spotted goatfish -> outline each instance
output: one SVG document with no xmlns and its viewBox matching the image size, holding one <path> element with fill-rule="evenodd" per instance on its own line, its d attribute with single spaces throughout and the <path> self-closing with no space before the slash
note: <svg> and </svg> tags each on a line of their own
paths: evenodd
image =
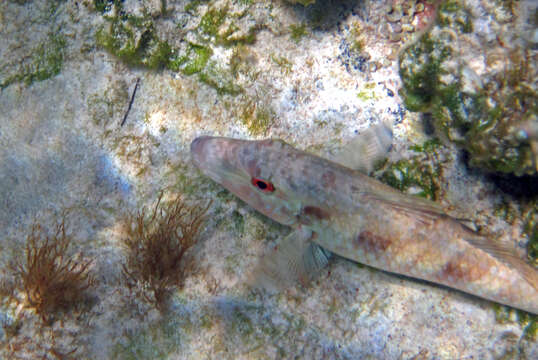
<svg viewBox="0 0 538 360">
<path fill-rule="evenodd" d="M 538 272 L 519 258 L 513 250 L 497 241 L 493 241 L 475 232 L 458 219 L 446 214 L 437 203 L 402 193 L 360 172 L 333 161 L 296 149 L 283 141 L 271 139 L 256 141 L 204 136 L 194 139 L 191 145 L 191 153 L 194 164 L 206 175 L 230 191 L 258 211 L 280 223 L 292 227 L 293 231 L 268 255 L 264 256 L 255 272 L 265 285 L 271 283 L 280 286 L 296 282 L 306 284 L 314 274 L 327 265 L 331 253 L 376 268 L 440 284 L 496 302 L 538 314 Z"/>
</svg>

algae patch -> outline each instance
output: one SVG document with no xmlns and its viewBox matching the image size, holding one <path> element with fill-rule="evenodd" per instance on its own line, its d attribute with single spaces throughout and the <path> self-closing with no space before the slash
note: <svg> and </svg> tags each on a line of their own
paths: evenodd
<svg viewBox="0 0 538 360">
<path fill-rule="evenodd" d="M 94 125 L 105 127 L 115 121 L 119 121 L 120 117 L 125 111 L 125 105 L 129 100 L 128 86 L 126 82 L 122 81 L 118 81 L 114 83 L 102 93 L 100 92 L 94 93 L 88 96 L 86 103 L 88 108 L 88 112 Z"/>
<path fill-rule="evenodd" d="M 99 29 L 96 35 L 97 44 L 119 58 L 127 64 L 133 66 L 142 66 L 155 70 L 164 68 L 169 65 L 172 52 L 170 45 L 157 37 L 152 20 L 149 16 L 142 17 L 128 16 L 124 20 L 119 17 L 107 18 L 109 25 Z"/>
<path fill-rule="evenodd" d="M 199 77 L 200 81 L 210 86 L 216 90 L 218 94 L 225 94 L 236 95 L 242 92 L 244 90 L 240 86 L 235 83 L 231 73 L 226 69 L 225 69 L 215 62 L 209 62 L 204 71 L 200 72 Z"/>
<path fill-rule="evenodd" d="M 529 235 L 529 240 L 527 244 L 527 249 L 528 257 L 533 261 L 535 265 L 537 265 L 538 255 L 538 227 L 536 219 L 528 221 L 525 226 L 525 230 Z"/>
<path fill-rule="evenodd" d="M 432 200 L 438 200 L 441 188 L 442 169 L 440 156 L 437 150 L 440 145 L 439 140 L 433 140 L 427 141 L 422 145 L 412 145 L 409 149 L 419 154 L 408 159 L 400 160 L 394 163 L 389 163 L 382 164 L 375 173 L 377 178 L 381 181 L 401 191 L 414 194 Z"/>
<path fill-rule="evenodd" d="M 516 175 L 535 174 L 538 168 L 529 139 L 521 134 L 526 125 L 535 121 L 538 110 L 538 94 L 533 84 L 537 68 L 532 61 L 531 49 L 520 45 L 497 49 L 482 48 L 477 50 L 477 56 L 483 56 L 492 70 L 480 77 L 464 62 L 461 48 L 455 48 L 455 44 L 473 29 L 473 19 L 469 12 L 457 1 L 447 1 L 440 6 L 438 26 L 402 52 L 400 56 L 399 70 L 403 85 L 400 93 L 408 110 L 432 113 L 435 127 L 439 134 L 445 137 L 467 151 L 470 165 L 494 172 L 511 173 Z M 501 68 L 497 63 L 504 63 Z"/>
<path fill-rule="evenodd" d="M 533 266 L 538 266 L 538 200 L 535 200 L 533 204 L 523 211 L 522 215 L 521 215 L 524 220 L 524 224 L 523 233 L 528 237 L 527 248 L 527 255 Z"/>
<path fill-rule="evenodd" d="M 315 0 L 285 0 L 288 2 L 292 4 L 300 4 L 304 6 L 308 6 L 313 4 L 317 1 Z"/>
<path fill-rule="evenodd" d="M 257 136 L 262 135 L 266 135 L 270 128 L 275 122 L 275 115 L 273 111 L 269 108 L 261 104 L 252 101 L 248 101 L 243 107 L 242 111 L 240 115 L 241 122 L 246 126 L 251 134 Z"/>
<path fill-rule="evenodd" d="M 538 325 L 538 316 L 525 312 L 521 310 L 513 309 L 509 307 L 503 305 L 497 304 L 493 304 L 493 308 L 495 312 L 495 318 L 497 322 L 502 323 L 512 323 L 517 322 L 522 329 L 522 337 L 530 341 L 535 341 L 537 337 Z"/>
<path fill-rule="evenodd" d="M 187 50 L 185 54 L 172 60 L 169 67 L 173 70 L 182 72 L 186 75 L 192 75 L 201 72 L 205 67 L 208 61 L 212 54 L 212 50 L 209 48 L 201 45 L 193 44 L 188 44 Z"/>
<path fill-rule="evenodd" d="M 279 66 L 282 73 L 286 75 L 289 75 L 292 71 L 293 67 L 293 63 L 290 60 L 283 56 L 278 56 L 274 54 L 271 54 L 271 59 L 275 64 Z"/>
<path fill-rule="evenodd" d="M 168 68 L 172 61 L 175 51 L 168 43 L 159 36 L 154 22 L 166 14 L 166 1 L 161 2 L 160 11 L 151 10 L 144 5 L 141 14 L 136 14 L 125 11 L 122 1 L 95 1 L 94 3 L 95 10 L 101 14 L 106 23 L 97 30 L 96 41 L 97 45 L 117 57 L 129 66 L 135 66 L 144 67 L 153 70 Z"/>
<path fill-rule="evenodd" d="M 126 337 L 115 344 L 111 353 L 111 358 L 116 359 L 132 360 L 141 359 L 168 359 L 172 353 L 178 350 L 182 342 L 182 330 L 189 325 L 190 318 L 184 318 L 178 321 L 174 319 L 163 320 L 153 324 L 144 329 L 139 330 L 135 332 L 128 333 Z"/>
<path fill-rule="evenodd" d="M 293 24 L 289 26 L 290 31 L 290 35 L 291 39 L 295 41 L 296 43 L 300 41 L 300 39 L 308 34 L 308 32 L 305 24 L 301 24 L 297 25 Z"/>
<path fill-rule="evenodd" d="M 50 33 L 45 41 L 41 43 L 36 47 L 30 50 L 27 58 L 23 59 L 11 74 L 6 73 L 5 66 L 0 67 L 0 89 L 3 89 L 12 84 L 18 82 L 22 82 L 29 85 L 37 81 L 43 81 L 59 74 L 62 68 L 65 54 L 66 42 L 65 38 L 60 34 Z"/>
<path fill-rule="evenodd" d="M 125 10 L 123 4 L 116 2 L 99 2 L 95 7 L 102 15 L 107 24 L 98 30 L 96 36 L 96 41 L 99 46 L 118 58 L 129 66 L 142 67 L 153 70 L 167 69 L 182 73 L 187 76 L 196 75 L 200 81 L 217 90 L 219 94 L 238 95 L 243 89 L 235 82 L 233 67 L 221 59 L 217 61 L 212 57 L 218 47 L 227 48 L 234 46 L 243 46 L 251 43 L 255 40 L 256 26 L 239 26 L 236 21 L 242 21 L 245 13 L 231 13 L 226 6 L 218 8 L 210 5 L 200 17 L 197 25 L 184 28 L 187 23 L 192 23 L 198 16 L 200 2 L 193 2 L 184 7 L 186 23 L 181 22 L 177 24 L 177 32 L 181 34 L 180 40 L 174 42 L 180 45 L 173 46 L 162 37 L 168 36 L 170 40 L 176 34 L 157 32 L 158 25 L 166 21 L 166 5 L 159 13 L 150 15 L 149 9 L 143 8 L 142 15 L 130 13 Z"/>
</svg>

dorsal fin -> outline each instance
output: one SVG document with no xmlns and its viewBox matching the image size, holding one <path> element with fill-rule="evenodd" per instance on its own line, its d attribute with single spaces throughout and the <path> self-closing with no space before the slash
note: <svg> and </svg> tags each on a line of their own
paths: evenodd
<svg viewBox="0 0 538 360">
<path fill-rule="evenodd" d="M 353 138 L 334 155 L 329 159 L 351 169 L 357 170 L 367 174 L 371 172 L 376 162 L 384 159 L 389 151 L 392 145 L 393 134 L 391 126 L 387 123 L 383 122 L 379 123 L 368 128 L 358 135 Z"/>
<path fill-rule="evenodd" d="M 518 271 L 525 280 L 534 288 L 538 291 L 538 271 L 521 259 L 514 249 L 507 244 L 489 238 L 478 234 L 469 226 L 466 223 L 468 219 L 462 221 L 446 214 L 437 203 L 422 198 L 406 196 L 402 194 L 387 191 L 376 194 L 365 193 L 363 196 L 369 199 L 374 200 L 399 210 L 411 214 L 424 223 L 430 223 L 438 219 L 443 217 L 452 219 L 456 223 L 460 225 L 464 233 L 463 239 L 478 248 L 486 252 L 495 258 Z"/>
<path fill-rule="evenodd" d="M 370 189 L 361 191 L 359 194 L 366 199 L 382 202 L 396 208 L 404 209 L 415 212 L 420 213 L 445 216 L 446 214 L 441 205 L 433 201 L 416 196 L 407 195 L 387 185 L 378 182 L 370 178 L 362 179 L 363 183 L 370 182 L 371 184 Z"/>
<path fill-rule="evenodd" d="M 465 240 L 486 252 L 500 261 L 508 265 L 518 271 L 522 276 L 532 287 L 538 291 L 538 271 L 521 259 L 514 249 L 507 244 L 479 235 L 467 229 L 469 235 L 464 237 Z"/>
</svg>

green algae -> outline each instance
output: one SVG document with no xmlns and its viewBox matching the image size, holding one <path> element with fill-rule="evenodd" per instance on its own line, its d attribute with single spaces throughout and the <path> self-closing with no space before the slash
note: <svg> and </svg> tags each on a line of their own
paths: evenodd
<svg viewBox="0 0 538 360">
<path fill-rule="evenodd" d="M 508 202 L 504 201 L 495 207 L 494 211 L 494 215 L 504 220 L 508 223 L 510 224 L 514 224 L 514 222 L 520 215 L 520 214 L 517 209 Z"/>
<path fill-rule="evenodd" d="M 205 68 L 204 70 L 199 73 L 199 77 L 200 81 L 212 87 L 216 90 L 218 94 L 225 94 L 236 95 L 242 92 L 243 90 L 239 85 L 235 84 L 234 80 L 231 73 L 214 62 L 210 62 Z"/>
<path fill-rule="evenodd" d="M 25 4 L 30 2 L 34 0 L 10 0 L 8 1 L 19 5 L 25 5 Z"/>
<path fill-rule="evenodd" d="M 195 196 L 206 191 L 210 191 L 216 193 L 221 190 L 218 186 L 207 177 L 202 175 L 199 171 L 191 174 L 192 167 L 187 163 L 181 161 L 176 164 L 170 164 L 169 167 L 164 175 L 164 178 L 169 179 L 172 184 L 169 188 L 175 192 L 187 195 Z M 216 197 L 219 197 L 218 193 Z"/>
<path fill-rule="evenodd" d="M 495 318 L 497 322 L 502 324 L 509 323 L 518 323 L 522 330 L 522 337 L 530 341 L 536 341 L 537 337 L 538 325 L 538 315 L 534 315 L 521 310 L 514 309 L 504 305 L 495 303 L 492 305 L 495 313 Z"/>
<path fill-rule="evenodd" d="M 271 54 L 271 60 L 280 67 L 282 73 L 286 75 L 288 75 L 292 72 L 293 64 L 290 60 L 283 56 L 278 56 L 274 54 Z"/>
<path fill-rule="evenodd" d="M 458 73 L 449 70 L 448 63 L 454 62 L 456 54 L 447 42 L 426 34 L 423 38 L 403 52 L 400 58 L 400 71 L 403 87 L 400 93 L 407 108 L 411 111 L 430 112 L 433 116 L 435 128 L 444 136 L 466 150 L 470 154 L 469 161 L 470 165 L 494 172 L 513 173 L 517 175 L 532 174 L 536 171 L 533 161 L 532 150 L 527 140 L 519 138 L 517 134 L 520 125 L 531 120 L 532 114 L 538 113 L 538 95 L 528 79 L 530 57 L 527 51 L 515 51 L 511 56 L 510 67 L 503 73 L 491 78 L 474 92 L 463 91 L 463 75 L 460 68 Z"/>
<path fill-rule="evenodd" d="M 522 220 L 523 224 L 523 229 L 522 234 L 528 238 L 526 247 L 527 251 L 527 257 L 531 265 L 538 266 L 538 201 L 535 200 L 528 203 L 524 201 L 517 206 L 506 201 L 504 201 L 495 207 L 494 211 L 494 215 L 502 219 L 511 225 L 515 225 L 518 220 Z"/>
<path fill-rule="evenodd" d="M 220 27 L 224 22 L 227 13 L 227 9 L 218 9 L 212 8 L 207 11 L 201 18 L 199 28 L 202 32 L 210 36 L 217 37 Z"/>
<path fill-rule="evenodd" d="M 95 1 L 94 4 L 96 11 L 100 12 L 108 24 L 99 28 L 96 34 L 96 42 L 98 46 L 103 48 L 111 54 L 117 57 L 126 64 L 133 67 L 143 67 L 152 70 L 158 70 L 170 67 L 175 50 L 165 41 L 158 37 L 155 27 L 154 20 L 160 16 L 164 16 L 166 12 L 166 1 L 161 1 L 160 15 L 155 17 L 150 16 L 145 8 L 143 16 L 136 16 L 129 13 L 125 13 L 123 9 L 122 1 L 115 0 L 113 1 Z M 113 8 L 115 15 L 108 15 Z"/>
<path fill-rule="evenodd" d="M 244 44 L 238 44 L 240 45 L 234 46 L 231 58 L 230 59 L 230 71 L 233 77 L 236 78 L 241 74 L 251 77 L 252 71 L 255 70 L 255 58 L 252 52 L 248 46 Z"/>
<path fill-rule="evenodd" d="M 186 75 L 192 75 L 200 72 L 204 69 L 208 62 L 212 54 L 212 50 L 208 47 L 191 43 L 188 45 L 187 50 L 185 54 L 179 57 L 174 58 L 169 65 L 170 70 L 179 71 Z"/>
<path fill-rule="evenodd" d="M 306 24 L 302 24 L 296 25 L 297 24 L 293 24 L 289 26 L 290 34 L 291 39 L 298 43 L 302 37 L 306 36 L 308 33 L 307 29 Z"/>
<path fill-rule="evenodd" d="M 114 9 L 115 9 L 118 14 L 122 13 L 124 0 L 93 0 L 93 9 L 98 12 L 104 15 L 106 13 Z M 166 15 L 167 9 L 167 0 L 160 0 L 160 11 L 161 15 Z M 125 17 L 125 14 L 120 15 Z"/>
<path fill-rule="evenodd" d="M 98 126 L 106 126 L 112 121 L 116 120 L 119 121 L 119 116 L 125 112 L 125 105 L 129 100 L 129 95 L 127 83 L 124 81 L 117 81 L 103 92 L 99 92 L 89 95 L 86 102 L 89 114 L 93 123 Z"/>
<path fill-rule="evenodd" d="M 495 1 L 497 4 L 499 6 L 508 11 L 509 11 L 509 13 L 513 15 L 516 14 L 516 9 L 520 0 L 495 0 Z"/>
<path fill-rule="evenodd" d="M 416 45 L 409 48 L 404 54 L 408 62 L 415 64 L 413 67 L 400 66 L 400 76 L 402 80 L 404 91 L 401 92 L 406 107 L 411 111 L 427 111 L 434 101 L 439 101 L 438 92 L 446 90 L 440 84 L 439 80 L 444 71 L 442 65 L 451 54 L 452 50 L 447 46 L 442 46 L 441 43 L 435 40 L 427 33 Z M 403 64 L 404 59 L 400 59 L 400 64 Z"/>
<path fill-rule="evenodd" d="M 304 6 L 308 6 L 313 4 L 317 1 L 315 0 L 285 0 L 288 2 L 292 4 L 300 4 Z"/>
<path fill-rule="evenodd" d="M 202 314 L 200 318 L 200 327 L 206 331 L 211 329 L 215 324 L 213 320 L 210 315 L 206 314 Z"/>
<path fill-rule="evenodd" d="M 419 196 L 434 200 L 436 199 L 436 193 L 439 189 L 431 167 L 422 165 L 415 157 L 409 160 L 401 160 L 395 163 L 390 166 L 390 171 L 386 171 L 380 178 L 381 181 L 401 191 L 406 192 L 409 188 L 416 187 L 422 189 L 415 194 Z"/>
<path fill-rule="evenodd" d="M 421 153 L 433 154 L 438 150 L 441 145 L 439 139 L 432 139 L 424 142 L 422 145 L 414 144 L 410 146 L 409 147 L 410 150 Z"/>
<path fill-rule="evenodd" d="M 537 266 L 538 262 L 538 201 L 536 201 L 516 207 L 510 205 L 506 201 L 495 209 L 495 215 L 505 220 L 510 223 L 514 223 L 518 219 L 523 219 L 524 225 L 523 230 L 523 234 L 527 235 L 529 239 L 527 245 L 527 255 L 532 265 Z M 500 323 L 512 323 L 517 322 L 522 329 L 522 337 L 530 341 L 536 341 L 538 328 L 538 315 L 531 314 L 521 310 L 515 309 L 499 304 L 493 304 L 493 308 L 495 312 L 496 321 Z"/>
<path fill-rule="evenodd" d="M 385 163 L 378 167 L 377 173 L 381 170 L 381 174 L 378 176 L 379 180 L 403 192 L 407 192 L 412 190 L 414 194 L 432 200 L 438 200 L 441 187 L 439 182 L 442 175 L 442 168 L 438 161 L 428 161 L 437 156 L 437 150 L 440 145 L 439 140 L 430 140 L 421 145 L 411 145 L 410 150 L 421 153 L 408 159 L 400 160 L 394 163 Z"/>
<path fill-rule="evenodd" d="M 95 11 L 99 12 L 99 13 L 103 14 L 111 9 L 114 4 L 115 1 L 113 0 L 93 0 L 93 4 Z"/>
<path fill-rule="evenodd" d="M 248 101 L 243 107 L 242 111 L 240 115 L 241 122 L 246 126 L 251 134 L 255 136 L 266 135 L 269 130 L 275 122 L 275 115 L 273 111 L 269 108 L 261 104 L 252 101 Z"/>
<path fill-rule="evenodd" d="M 163 320 L 151 325 L 147 328 L 143 329 L 127 334 L 125 340 L 121 340 L 114 345 L 111 352 L 111 358 L 125 360 L 150 359 L 168 359 L 172 352 L 179 350 L 182 341 L 181 335 L 185 328 L 188 328 L 190 319 L 187 317 L 180 320 L 174 319 Z"/>
<path fill-rule="evenodd" d="M 538 266 L 538 200 L 535 200 L 533 204 L 527 209 L 523 212 L 522 217 L 524 220 L 524 224 L 523 233 L 528 237 L 527 250 L 527 255 L 529 259 L 534 266 Z"/>
<path fill-rule="evenodd" d="M 492 172 L 511 173 L 516 175 L 535 174 L 536 168 L 531 147 L 527 139 L 518 135 L 518 130 L 533 119 L 538 110 L 538 94 L 533 86 L 530 50 L 521 46 L 510 49 L 507 55 L 508 63 L 504 70 L 484 78 L 480 84 L 469 84 L 473 81 L 472 70 L 461 65 L 454 67 L 458 62 L 458 49 L 453 48 L 454 40 L 461 34 L 473 32 L 473 19 L 469 10 L 459 0 L 452 0 L 440 3 L 438 18 L 438 31 L 429 33 L 403 51 L 400 56 L 400 74 L 403 86 L 400 92 L 406 107 L 411 111 L 428 112 L 432 114 L 434 126 L 439 134 L 466 150 L 469 155 L 469 165 Z"/>
<path fill-rule="evenodd" d="M 241 32 L 240 27 L 234 22 L 243 16 L 243 13 L 237 14 L 230 14 L 227 7 L 221 8 L 209 8 L 201 18 L 199 25 L 197 29 L 200 38 L 204 39 L 205 42 L 226 47 L 229 47 L 241 44 L 251 44 L 255 41 L 257 29 L 256 25 L 249 27 L 247 31 Z"/>
<path fill-rule="evenodd" d="M 243 234 L 245 230 L 245 221 L 243 216 L 237 211 L 233 211 L 231 215 L 231 221 L 233 224 L 233 226 L 236 231 L 239 235 Z"/>
<path fill-rule="evenodd" d="M 188 76 L 196 74 L 201 82 L 214 88 L 221 95 L 225 94 L 236 95 L 242 92 L 242 88 L 234 82 L 233 67 L 210 61 L 214 46 L 223 46 L 227 47 L 244 45 L 254 42 L 257 28 L 253 26 L 243 31 L 235 24 L 235 20 L 241 18 L 244 14 L 230 14 L 227 7 L 220 8 L 210 7 L 200 18 L 200 22 L 193 32 L 196 42 L 189 42 L 185 48 L 181 49 L 174 48 L 166 41 L 159 38 L 155 29 L 155 22 L 161 18 L 166 10 L 166 2 L 163 3 L 161 14 L 153 17 L 146 13 L 142 16 L 135 16 L 124 11 L 121 1 L 102 1 L 94 3 L 96 10 L 100 11 L 108 24 L 99 29 L 96 36 L 97 44 L 128 65 L 142 67 L 154 70 L 167 69 L 180 72 Z M 185 11 L 193 13 L 202 2 L 194 1 L 185 6 Z M 118 15 L 108 15 L 113 13 Z"/>
<path fill-rule="evenodd" d="M 162 69 L 168 67 L 173 51 L 168 43 L 159 39 L 156 34 L 152 18 L 148 16 L 140 17 L 129 15 L 124 18 L 118 17 L 106 18 L 109 22 L 108 26 L 104 26 L 99 29 L 96 34 L 96 40 L 97 44 L 130 66 L 142 66 L 154 70 Z"/>
<path fill-rule="evenodd" d="M 16 74 L 9 76 L 3 81 L 0 82 L 0 90 L 5 88 L 10 85 L 17 82 L 22 82 L 28 86 L 35 82 L 46 80 L 60 73 L 63 65 L 66 43 L 65 37 L 59 34 L 50 33 L 47 39 L 41 43 L 35 48 L 30 51 L 30 60 L 23 63 Z"/>
<path fill-rule="evenodd" d="M 365 84 L 364 88 L 357 93 L 357 97 L 363 101 L 373 100 L 377 99 L 377 97 L 374 90 L 373 90 L 375 87 L 375 83 L 367 83 L 369 84 Z"/>
<path fill-rule="evenodd" d="M 185 5 L 184 10 L 189 13 L 194 14 L 198 8 L 202 3 L 205 3 L 209 1 L 207 0 L 192 0 L 187 4 Z"/>
<path fill-rule="evenodd" d="M 250 317 L 238 308 L 235 308 L 232 314 L 232 330 L 236 333 L 240 334 L 243 339 L 250 337 L 254 332 L 254 327 L 250 318 Z"/>
<path fill-rule="evenodd" d="M 527 253 L 529 257 L 535 264 L 537 263 L 538 255 L 538 227 L 535 222 L 530 222 L 530 220 L 528 224 L 534 223 L 533 224 L 533 229 L 528 229 L 528 230 L 530 234 L 529 240 L 527 246 Z"/>
<path fill-rule="evenodd" d="M 439 8 L 437 20 L 441 26 L 450 27 L 456 27 L 463 33 L 471 33 L 473 30 L 473 18 L 471 13 L 469 9 L 462 5 L 460 1 L 456 0 L 451 0 L 449 1 L 444 1 L 440 3 Z"/>
</svg>

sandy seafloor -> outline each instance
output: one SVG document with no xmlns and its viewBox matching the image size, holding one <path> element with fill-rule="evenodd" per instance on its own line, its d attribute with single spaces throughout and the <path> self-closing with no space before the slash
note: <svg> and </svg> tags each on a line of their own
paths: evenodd
<svg viewBox="0 0 538 360">
<path fill-rule="evenodd" d="M 2 358 L 40 358 L 117 359 L 538 359 L 538 341 L 526 335 L 514 312 L 500 322 L 497 308 L 490 302 L 460 292 L 360 266 L 344 259 L 335 259 L 308 289 L 295 288 L 276 295 L 249 292 L 244 280 L 263 252 L 288 233 L 289 229 L 272 222 L 206 178 L 190 163 L 189 144 L 198 135 L 216 135 L 252 139 L 275 137 L 320 155 L 336 149 L 371 125 L 385 120 L 394 127 L 394 143 L 389 162 L 411 156 L 408 147 L 431 139 L 420 124 L 420 115 L 406 110 L 398 93 L 401 86 L 395 53 L 401 43 L 392 38 L 385 17 L 390 1 L 318 1 L 317 8 L 327 12 L 318 27 L 307 26 L 304 35 L 293 36 L 291 26 L 312 23 L 312 9 L 277 1 L 204 1 L 187 16 L 184 10 L 189 1 L 167 1 L 168 13 L 154 21 L 157 32 L 177 47 L 185 38 L 195 42 L 197 24 L 210 7 L 249 12 L 239 27 L 257 25 L 255 41 L 238 49 L 243 54 L 235 82 L 243 89 L 238 95 L 219 91 L 196 76 L 166 69 L 152 70 L 139 66 L 130 66 L 96 45 L 96 30 L 107 23 L 89 1 L 2 1 L 0 5 L 0 81 L 20 72 L 51 33 L 61 35 L 65 42 L 60 72 L 43 81 L 14 81 L 0 91 L 0 246 L 3 264 L 9 261 L 13 248 L 21 247 L 31 223 L 53 224 L 63 213 L 76 241 L 75 248 L 94 260 L 91 270 L 98 283 L 88 291 L 92 301 L 83 309 L 60 314 L 51 326 L 43 326 L 33 311 L 8 298 L 2 301 L 0 337 Z M 123 259 L 121 222 L 126 213 L 154 203 L 163 188 L 170 194 L 184 193 L 194 200 L 214 199 L 201 237 L 191 252 L 197 267 L 174 294 L 169 309 L 162 314 L 128 292 L 120 277 Z M 447 141 L 439 150 L 442 166 L 440 203 L 485 227 L 510 234 L 523 257 L 525 241 L 520 218 L 509 223 L 495 214 L 496 205 L 503 202 L 517 208 L 517 200 L 503 193 L 481 171 L 465 167 L 460 151 Z M 480 23 L 476 32 L 495 32 L 495 19 L 483 15 L 483 1 L 466 1 L 468 7 L 476 9 Z M 227 69 L 234 49 L 209 41 L 214 63 Z M 145 7 L 158 15 L 161 1 L 125 1 L 126 11 L 139 12 Z M 351 57 L 346 52 L 359 25 L 364 56 Z M 250 127 L 244 114 L 254 108 L 268 121 L 261 129 Z M 138 77 L 140 84 L 124 126 L 120 126 Z M 20 327 L 15 333 L 6 331 L 6 326 L 17 321 Z"/>
</svg>

